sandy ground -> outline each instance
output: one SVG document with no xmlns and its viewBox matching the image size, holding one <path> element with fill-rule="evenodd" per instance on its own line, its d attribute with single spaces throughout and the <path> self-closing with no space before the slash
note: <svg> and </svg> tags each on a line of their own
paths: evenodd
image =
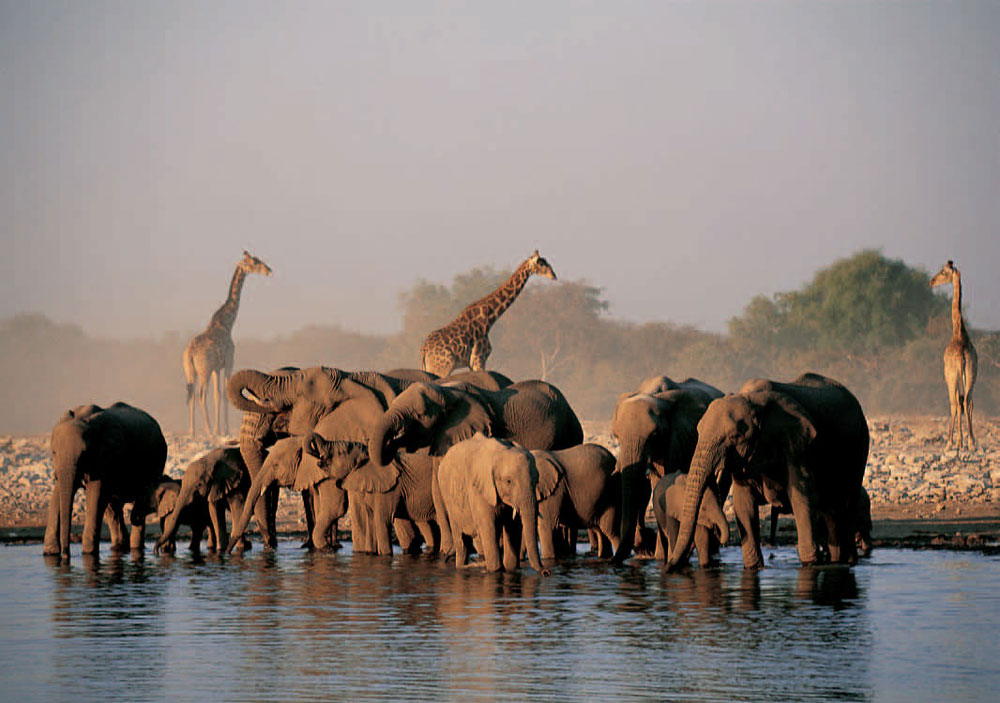
<svg viewBox="0 0 1000 703">
<path fill-rule="evenodd" d="M 873 537 L 877 545 L 996 550 L 1000 540 L 1000 418 L 977 419 L 978 450 L 946 451 L 947 418 L 910 416 L 906 417 L 876 417 L 869 422 L 873 442 L 864 484 L 872 497 Z M 17 541 L 40 538 L 51 484 L 51 464 L 47 435 L 24 437 L 0 437 L 0 540 Z M 189 462 L 215 446 L 215 442 L 169 433 L 166 474 L 180 478 Z M 283 490 L 279 510 L 279 528 L 286 533 L 304 529 L 299 497 Z M 618 451 L 607 422 L 584 422 L 586 439 Z M 794 541 L 794 527 L 789 519 L 783 519 L 779 528 L 779 542 Z M 76 522 L 81 519 L 82 491 L 77 494 Z"/>
</svg>

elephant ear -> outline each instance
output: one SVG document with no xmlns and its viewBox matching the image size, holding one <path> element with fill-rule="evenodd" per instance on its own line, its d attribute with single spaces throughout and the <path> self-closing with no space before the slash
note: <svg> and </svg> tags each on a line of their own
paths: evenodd
<svg viewBox="0 0 1000 703">
<path fill-rule="evenodd" d="M 228 460 L 225 455 L 216 461 L 213 467 L 207 498 L 211 502 L 215 502 L 227 497 L 234 491 L 238 489 L 244 474 L 243 470 Z"/>
<path fill-rule="evenodd" d="M 175 508 L 180 486 L 174 480 L 168 480 L 160 483 L 156 489 L 154 495 L 154 499 L 156 502 L 157 518 L 162 519 L 171 514 Z"/>
<path fill-rule="evenodd" d="M 561 481 L 564 477 L 564 472 L 562 468 L 547 452 L 537 451 L 533 451 L 538 477 L 536 487 L 536 498 L 540 501 L 545 499 L 552 495 Z"/>
<path fill-rule="evenodd" d="M 297 491 L 301 491 L 306 490 L 325 480 L 330 478 L 329 472 L 319 465 L 319 460 L 299 449 L 294 464 L 295 466 L 294 477 L 291 483 L 292 490 Z"/>
<path fill-rule="evenodd" d="M 474 436 L 477 432 L 489 436 L 491 432 L 491 416 L 485 405 L 471 394 L 450 388 L 450 392 L 441 394 L 444 405 L 444 416 L 430 446 L 430 453 L 434 456 L 443 456 L 451 446 Z"/>
<path fill-rule="evenodd" d="M 815 438 L 817 431 L 809 415 L 799 403 L 786 394 L 774 392 L 760 393 L 765 399 L 761 416 L 761 435 L 758 445 L 758 453 L 766 451 L 765 458 L 776 459 L 781 455 L 790 463 L 800 463 L 804 453 Z"/>
<path fill-rule="evenodd" d="M 352 472 L 340 483 L 344 489 L 352 492 L 375 493 L 386 493 L 390 491 L 397 485 L 400 473 L 395 461 L 385 466 L 377 466 L 372 462 L 368 462 Z"/>
<path fill-rule="evenodd" d="M 473 454 L 468 469 L 468 473 L 474 492 L 480 496 L 492 507 L 497 507 L 498 497 L 495 484 L 493 469 L 495 459 L 491 456 L 483 456 L 484 452 L 495 453 L 497 448 L 483 448 Z"/>
</svg>

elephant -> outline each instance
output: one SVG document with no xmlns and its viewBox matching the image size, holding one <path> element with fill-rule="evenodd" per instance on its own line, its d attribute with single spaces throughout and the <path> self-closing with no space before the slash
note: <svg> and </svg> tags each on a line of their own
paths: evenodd
<svg viewBox="0 0 1000 703">
<path fill-rule="evenodd" d="M 157 420 L 142 410 L 119 401 L 106 409 L 94 404 L 81 405 L 64 413 L 51 432 L 51 448 L 55 481 L 49 505 L 43 550 L 45 554 L 62 554 L 64 559 L 69 557 L 72 504 L 75 491 L 82 486 L 86 486 L 85 513 L 82 548 L 85 555 L 99 552 L 100 520 L 110 505 L 120 527 L 122 504 L 132 503 L 130 549 L 141 552 L 144 547 L 145 523 L 153 493 L 161 480 L 166 459 L 167 445 Z M 123 550 L 123 538 L 112 528 L 112 549 Z"/>
<path fill-rule="evenodd" d="M 399 544 L 404 551 L 415 553 L 419 550 L 420 541 L 410 525 L 415 525 L 431 551 L 436 550 L 440 540 L 436 527 L 434 506 L 431 489 L 432 460 L 426 449 L 413 453 L 401 452 L 386 466 L 368 462 L 356 468 L 341 481 L 341 486 L 347 493 L 353 522 L 360 521 L 365 527 L 353 544 L 354 552 L 372 552 L 381 555 L 392 555 L 390 530 L 394 525 Z"/>
<path fill-rule="evenodd" d="M 558 555 L 553 536 L 556 527 L 560 525 L 568 527 L 572 536 L 581 528 L 594 529 L 602 539 L 597 551 L 599 556 L 609 555 L 602 548 L 609 546 L 612 551 L 618 548 L 619 534 L 620 474 L 614 474 L 615 456 L 604 447 L 590 442 L 566 449 L 546 451 L 532 450 L 539 478 L 538 513 L 540 550 L 542 559 L 552 559 Z M 569 545 L 575 554 L 575 539 Z M 541 497 L 543 486 L 548 495 Z"/>
<path fill-rule="evenodd" d="M 855 515 L 855 543 L 858 550 L 859 556 L 867 557 L 871 555 L 873 547 L 871 534 L 872 530 L 871 507 L 870 497 L 866 489 L 862 485 Z M 782 501 L 772 504 L 770 515 L 770 544 L 775 546 L 777 537 L 777 526 L 779 514 L 788 514 L 792 512 L 787 500 L 787 494 L 785 494 Z M 817 541 L 821 541 L 823 524 L 815 525 L 817 532 Z"/>
<path fill-rule="evenodd" d="M 667 474 L 658 481 L 652 492 L 652 502 L 661 538 L 665 542 L 664 562 L 677 539 L 687 479 L 687 475 L 678 471 Z M 694 541 L 701 565 L 707 565 L 716 560 L 720 546 L 728 543 L 729 533 L 729 525 L 713 489 L 707 488 L 704 492 L 699 509 Z"/>
<path fill-rule="evenodd" d="M 633 534 L 648 505 L 653 485 L 668 472 L 687 470 L 697 442 L 697 426 L 709 403 L 723 395 L 720 390 L 692 377 L 678 384 L 665 376 L 654 376 L 642 381 L 640 391 L 619 395 L 612 420 L 612 434 L 619 444 L 616 470 L 622 473 L 620 533 L 623 537 Z M 634 541 L 630 537 L 622 539 L 613 559 L 615 563 L 621 563 L 629 556 Z M 664 555 L 662 541 L 657 539 L 657 555 Z"/>
<path fill-rule="evenodd" d="M 428 447 L 430 456 L 440 458 L 455 444 L 479 432 L 502 439 L 511 439 L 526 449 L 564 449 L 583 443 L 583 431 L 579 420 L 561 392 L 554 386 L 542 381 L 530 380 L 515 383 L 498 391 L 490 391 L 464 383 L 453 385 L 414 383 L 393 400 L 372 431 L 369 442 L 369 454 L 375 465 L 384 466 L 402 449 L 412 453 Z M 452 531 L 443 519 L 441 497 L 434 470 L 432 474 L 432 496 L 441 536 L 441 551 L 450 552 Z"/>
<path fill-rule="evenodd" d="M 813 529 L 821 518 L 825 522 L 830 561 L 852 563 L 856 560 L 854 522 L 869 450 L 869 436 L 866 418 L 857 398 L 838 381 L 808 372 L 788 384 L 758 378 L 747 382 L 737 393 L 712 401 L 698 425 L 698 440 L 687 480 L 679 534 L 668 560 L 668 568 L 675 568 L 688 552 L 703 492 L 713 480 L 718 487 L 732 482 L 733 503 L 740 532 L 744 568 L 755 569 L 763 566 L 756 495 L 773 504 L 788 501 L 796 522 L 799 559 L 806 566 L 820 560 Z"/>
<path fill-rule="evenodd" d="M 164 526 L 168 520 L 172 519 L 175 525 L 185 524 L 191 528 L 190 550 L 196 553 L 200 551 L 200 544 L 205 532 L 205 528 L 209 527 L 208 548 L 214 550 L 217 544 L 216 534 L 210 523 L 208 503 L 202 496 L 196 496 L 179 510 L 177 506 L 177 498 L 181 490 L 181 481 L 164 477 L 153 494 L 151 513 L 157 515 L 162 534 L 153 550 L 158 553 L 161 549 L 165 553 L 172 554 L 176 551 L 175 534 L 165 537 Z"/>
<path fill-rule="evenodd" d="M 530 565 L 542 575 L 549 575 L 540 560 L 537 541 L 538 503 L 536 492 L 547 498 L 556 484 L 539 485 L 539 476 L 532 453 L 510 442 L 488 437 L 478 432 L 471 437 L 452 446 L 441 460 L 438 475 L 444 508 L 447 512 L 446 523 L 450 526 L 456 554 L 456 568 L 466 567 L 468 552 L 463 535 L 468 535 L 475 541 L 484 558 L 486 571 L 513 571 L 519 567 L 522 535 Z"/>
<path fill-rule="evenodd" d="M 316 520 L 312 533 L 312 544 L 317 548 L 332 548 L 327 535 L 334 521 L 346 513 L 345 493 L 336 484 L 368 459 L 365 443 L 336 440 L 327 440 L 317 432 L 304 436 L 294 436 L 281 439 L 274 444 L 259 473 L 254 477 L 243 509 L 233 527 L 233 533 L 226 551 L 231 553 L 236 542 L 242 538 L 254 506 L 264 489 L 273 484 L 297 490 L 311 489 L 315 491 Z"/>
<path fill-rule="evenodd" d="M 182 511 L 196 502 L 202 505 L 211 526 L 211 532 L 214 537 L 214 547 L 223 552 L 228 547 L 228 540 L 225 514 L 227 505 L 235 521 L 242 512 L 251 484 L 251 479 L 239 447 L 235 446 L 216 447 L 193 461 L 188 465 L 170 504 L 171 510 L 165 510 L 164 501 L 160 500 L 161 534 L 154 551 L 164 550 L 173 551 L 172 547 L 179 522 L 183 517 Z M 192 550 L 197 552 L 197 541 L 192 536 Z M 243 548 L 250 547 L 246 539 Z"/>
</svg>

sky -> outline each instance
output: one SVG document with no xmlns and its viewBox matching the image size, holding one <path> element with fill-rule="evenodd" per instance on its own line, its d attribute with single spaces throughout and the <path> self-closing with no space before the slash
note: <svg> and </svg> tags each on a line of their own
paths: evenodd
<svg viewBox="0 0 1000 703">
<path fill-rule="evenodd" d="M 378 334 L 400 329 L 398 295 L 422 279 L 445 284 L 476 266 L 512 269 L 537 248 L 564 280 L 583 280 L 602 288 L 614 316 L 637 321 L 668 321 L 720 332 L 753 296 L 798 289 L 833 261 L 870 247 L 934 274 L 948 258 L 962 271 L 967 314 L 974 327 L 1000 327 L 1000 2 L 560 2 L 446 3 L 422 2 L 93 2 L 0 0 L 0 232 L 0 319 L 25 311 L 80 325 L 89 334 L 123 338 L 199 331 L 224 299 L 233 269 L 245 248 L 269 263 L 275 275 L 248 279 L 234 334 L 270 338 L 316 323 Z"/>
</svg>

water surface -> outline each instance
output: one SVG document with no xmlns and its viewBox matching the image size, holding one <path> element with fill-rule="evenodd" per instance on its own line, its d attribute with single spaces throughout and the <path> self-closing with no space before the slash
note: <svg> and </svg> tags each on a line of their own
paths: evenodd
<svg viewBox="0 0 1000 703">
<path fill-rule="evenodd" d="M 528 569 L 515 574 L 486 574 L 476 568 L 460 571 L 429 557 L 352 555 L 349 548 L 335 554 L 309 554 L 284 541 L 275 552 L 252 551 L 243 557 L 111 557 L 84 559 L 76 550 L 68 565 L 42 557 L 40 545 L 0 547 L 0 683 L 3 701 L 306 701 L 310 700 L 549 701 L 769 700 L 994 701 L 1000 686 L 1000 558 L 968 553 L 884 549 L 857 567 L 798 568 L 794 548 L 770 550 L 772 567 L 755 574 L 741 570 L 739 548 L 724 549 L 722 568 L 667 575 L 656 562 L 636 563 L 619 569 L 585 556 L 556 565 L 547 579 Z"/>
</svg>

